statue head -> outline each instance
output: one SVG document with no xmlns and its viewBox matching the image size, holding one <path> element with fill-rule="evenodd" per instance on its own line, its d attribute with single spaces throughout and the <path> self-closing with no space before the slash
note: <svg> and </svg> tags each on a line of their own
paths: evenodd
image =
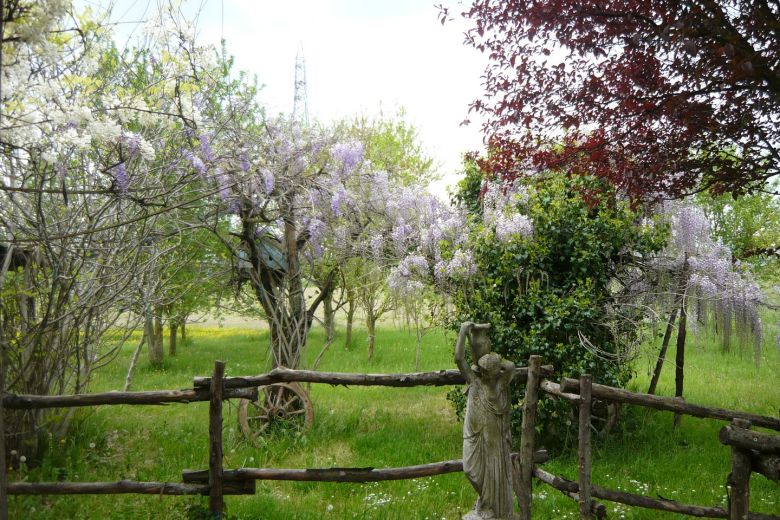
<svg viewBox="0 0 780 520">
<path fill-rule="evenodd" d="M 494 377 L 498 375 L 502 367 L 502 359 L 500 355 L 491 351 L 490 353 L 483 355 L 478 361 L 478 365 L 482 374 Z"/>
</svg>

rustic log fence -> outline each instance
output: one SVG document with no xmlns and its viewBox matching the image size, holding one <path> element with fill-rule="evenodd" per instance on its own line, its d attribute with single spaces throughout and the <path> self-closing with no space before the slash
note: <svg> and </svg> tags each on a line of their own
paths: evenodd
<svg viewBox="0 0 780 520">
<path fill-rule="evenodd" d="M 519 453 L 512 453 L 513 485 L 522 519 L 530 520 L 532 510 L 532 476 L 579 502 L 580 519 L 605 518 L 606 507 L 594 499 L 600 499 L 628 505 L 701 517 L 761 520 L 780 520 L 780 516 L 749 513 L 749 481 L 751 472 L 758 472 L 776 481 L 780 472 L 780 437 L 749 430 L 751 424 L 780 431 L 780 419 L 742 412 L 696 405 L 677 399 L 637 393 L 593 383 L 590 376 L 584 375 L 579 379 L 563 379 L 560 384 L 543 378 L 552 374 L 554 367 L 541 365 L 541 357 L 530 356 L 528 367 L 517 368 L 515 381 L 526 386 Z M 224 377 L 225 364 L 217 360 L 212 377 L 194 377 L 194 389 L 144 392 L 117 392 L 64 396 L 3 395 L 1 403 L 4 408 L 17 409 L 110 405 L 146 405 L 209 401 L 209 469 L 199 471 L 183 470 L 181 482 L 11 482 L 0 493 L 0 500 L 7 495 L 111 494 L 209 495 L 209 509 L 215 518 L 223 518 L 226 495 L 254 494 L 257 480 L 341 482 L 359 483 L 419 478 L 463 471 L 462 461 L 454 460 L 396 468 L 343 468 L 297 469 L 258 468 L 223 469 L 222 401 L 233 398 L 257 398 L 257 386 L 295 382 L 355 386 L 383 386 L 396 387 L 457 385 L 466 382 L 458 370 L 403 374 L 364 374 L 319 372 L 279 368 L 258 376 Z M 686 504 L 603 488 L 591 482 L 592 455 L 590 417 L 593 399 L 643 406 L 687 415 L 733 421 L 720 432 L 720 441 L 732 447 L 732 473 L 729 478 L 729 509 Z M 535 435 L 537 404 L 540 390 L 557 398 L 571 401 L 579 410 L 578 476 L 576 482 L 552 474 L 537 466 L 547 460 L 546 451 L 537 449 Z M 0 488 L 7 478 L 4 465 L 0 470 Z M 0 504 L 0 520 L 7 520 L 4 504 Z"/>
<path fill-rule="evenodd" d="M 601 514 L 590 502 L 593 497 L 626 505 L 682 514 L 695 517 L 724 518 L 732 520 L 780 520 L 780 516 L 749 512 L 749 481 L 751 472 L 758 472 L 777 482 L 780 471 L 780 436 L 748 431 L 751 424 L 780 431 L 780 419 L 745 412 L 698 405 L 687 402 L 681 399 L 638 393 L 594 383 L 590 375 L 584 375 L 579 379 L 564 378 L 559 385 L 551 381 L 545 381 L 540 384 L 542 390 L 558 398 L 570 400 L 579 407 L 578 481 L 574 482 L 552 474 L 538 467 L 534 469 L 534 474 L 542 481 L 578 500 L 581 520 L 590 519 Z M 630 404 L 673 412 L 678 416 L 682 415 L 731 421 L 731 425 L 720 430 L 720 442 L 732 446 L 732 472 L 727 481 L 729 492 L 728 508 L 695 505 L 603 488 L 591 482 L 590 410 L 594 399 L 623 404 Z"/>
</svg>

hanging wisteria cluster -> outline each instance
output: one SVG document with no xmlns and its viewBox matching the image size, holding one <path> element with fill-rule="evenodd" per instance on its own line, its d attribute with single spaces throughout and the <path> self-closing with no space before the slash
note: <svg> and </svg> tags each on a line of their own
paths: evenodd
<svg viewBox="0 0 780 520">
<path fill-rule="evenodd" d="M 421 294 L 426 283 L 434 283 L 440 290 L 447 291 L 455 284 L 462 284 L 478 274 L 467 239 L 470 228 L 462 207 L 454 208 L 441 202 L 438 198 L 418 188 L 403 188 L 394 195 L 388 193 L 389 213 L 393 224 L 391 234 L 393 247 L 398 254 L 409 252 L 390 272 L 390 285 L 398 294 Z M 533 224 L 522 208 L 528 201 L 527 189 L 520 183 L 488 182 L 485 187 L 482 199 L 483 210 L 481 223 L 503 243 L 519 237 L 530 238 L 533 233 Z"/>
<path fill-rule="evenodd" d="M 712 320 L 720 337 L 724 351 L 730 348 L 732 330 L 736 327 L 737 336 L 743 345 L 752 344 L 758 357 L 761 342 L 762 326 L 758 308 L 765 297 L 747 266 L 734 259 L 729 248 L 721 242 L 712 238 L 711 224 L 702 208 L 688 202 L 675 201 L 666 204 L 662 210 L 662 215 L 670 225 L 671 237 L 668 247 L 655 261 L 655 267 L 661 273 L 660 280 L 674 278 L 667 276 L 684 274 L 686 281 L 683 286 L 686 299 L 691 302 L 688 312 L 691 317 L 689 321 L 691 327 L 696 330 L 697 325 L 705 325 Z M 670 281 L 665 292 L 676 293 L 680 288 Z"/>
<path fill-rule="evenodd" d="M 529 237 L 533 234 L 533 226 L 528 216 L 519 211 L 528 200 L 528 195 L 525 186 L 516 181 L 511 183 L 499 182 L 488 182 L 483 197 L 483 220 L 486 225 L 494 230 L 498 240 L 505 242 L 516 236 Z"/>
</svg>

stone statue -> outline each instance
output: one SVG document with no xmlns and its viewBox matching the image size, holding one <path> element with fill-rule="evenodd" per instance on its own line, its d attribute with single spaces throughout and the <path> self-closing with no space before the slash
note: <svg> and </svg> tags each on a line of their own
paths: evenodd
<svg viewBox="0 0 780 520">
<path fill-rule="evenodd" d="M 510 417 L 510 385 L 515 373 L 515 364 L 490 351 L 490 342 L 488 336 L 489 324 L 477 324 L 467 322 L 462 324 L 455 348 L 455 361 L 469 385 L 463 436 L 463 462 L 464 472 L 479 496 L 474 509 L 464 516 L 462 520 L 514 520 L 518 518 L 513 508 Z M 469 366 L 465 358 L 465 345 L 467 336 L 471 347 L 472 359 L 476 360 L 476 366 Z"/>
</svg>

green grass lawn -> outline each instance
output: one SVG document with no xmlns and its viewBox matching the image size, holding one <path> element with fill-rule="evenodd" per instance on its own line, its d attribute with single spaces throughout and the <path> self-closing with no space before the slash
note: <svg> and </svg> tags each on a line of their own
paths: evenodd
<svg viewBox="0 0 780 520">
<path fill-rule="evenodd" d="M 225 467 L 390 467 L 461 458 L 461 427 L 445 397 L 448 388 L 333 387 L 316 384 L 310 388 L 315 410 L 315 426 L 300 435 L 275 435 L 250 445 L 238 432 L 235 404 L 227 405 L 225 413 Z M 80 411 L 70 436 L 51 447 L 40 468 L 12 474 L 10 479 L 96 481 L 125 479 L 181 481 L 181 470 L 207 468 L 207 403 L 160 406 L 107 406 Z M 717 434 L 722 422 L 684 417 L 681 428 L 673 431 L 671 413 L 630 409 L 618 430 L 594 450 L 594 482 L 603 486 L 704 505 L 725 504 L 725 479 L 730 470 L 729 450 L 718 443 Z M 462 473 L 416 480 L 368 484 L 258 482 L 256 496 L 227 496 L 228 511 L 233 518 L 294 519 L 459 519 L 473 504 L 476 497 Z M 686 397 L 689 401 L 776 416 L 780 403 L 780 391 L 777 386 L 780 364 L 775 352 L 768 353 L 760 369 L 753 365 L 751 356 L 725 355 L 692 342 L 686 366 Z M 153 371 L 142 357 L 134 382 L 134 390 L 189 388 L 195 375 L 210 375 L 215 358 L 226 361 L 228 375 L 260 374 L 266 365 L 267 331 L 257 330 L 191 328 L 188 343 L 179 347 L 179 356 L 167 359 L 164 368 Z M 11 519 L 80 519 L 199 518 L 207 502 L 199 497 L 117 495 L 107 496 L 11 497 Z M 390 328 L 379 331 L 375 359 L 367 363 L 364 332 L 357 331 L 350 351 L 337 339 L 319 369 L 354 372 L 402 372 L 414 370 L 414 333 Z M 577 518 L 576 504 L 553 489 L 538 483 L 534 495 L 534 519 Z M 435 331 L 424 338 L 422 370 L 452 368 L 452 336 Z M 92 391 L 121 390 L 133 347 L 127 344 L 116 361 L 96 374 Z M 752 481 L 752 510 L 780 515 L 780 486 L 754 474 Z M 610 518 L 640 519 L 675 518 L 679 516 L 606 503 Z M 573 453 L 548 462 L 547 470 L 575 479 L 577 458 Z M 638 361 L 634 389 L 646 390 L 648 358 Z M 673 394 L 673 371 L 667 364 L 658 392 Z M 313 359 L 324 341 L 320 329 L 314 330 L 308 358 Z"/>
</svg>

